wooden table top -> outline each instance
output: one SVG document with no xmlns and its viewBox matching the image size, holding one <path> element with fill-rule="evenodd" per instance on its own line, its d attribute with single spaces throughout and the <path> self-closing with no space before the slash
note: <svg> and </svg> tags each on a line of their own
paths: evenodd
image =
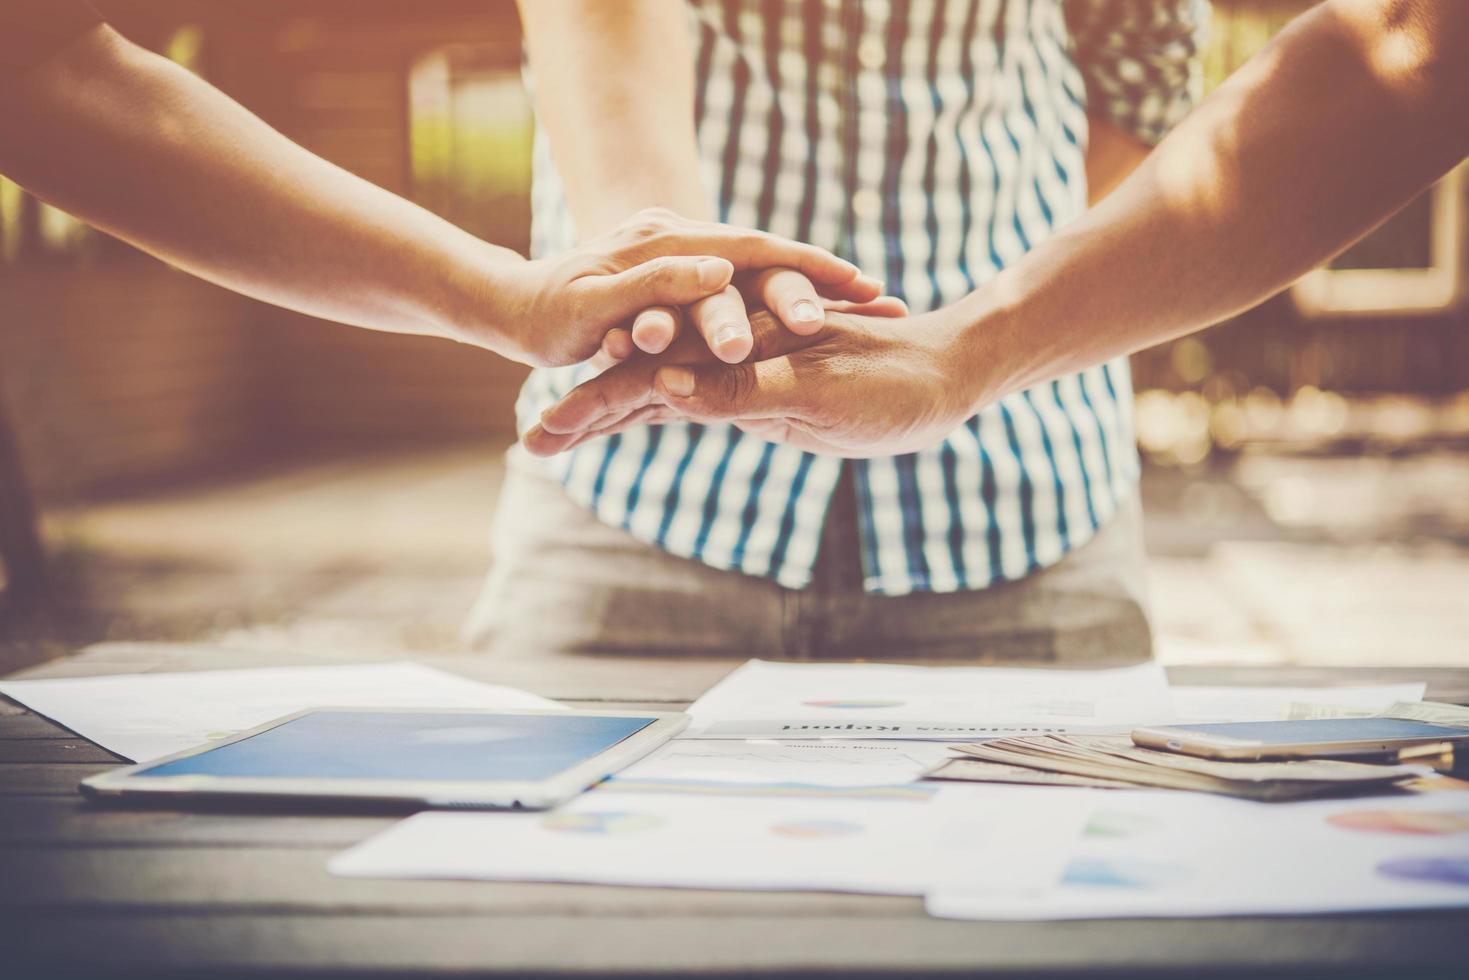
<svg viewBox="0 0 1469 980">
<path fill-rule="evenodd" d="M 332 877 L 324 869 L 329 856 L 390 825 L 394 817 L 110 810 L 90 806 L 76 793 L 79 779 L 121 763 L 116 757 L 18 705 L 0 698 L 0 975 L 10 976 L 447 976 L 598 975 L 1059 976 L 1287 975 L 1463 977 L 1469 951 L 1469 911 L 1185 920 L 1034 923 L 953 922 L 927 918 L 919 899 L 810 893 L 725 892 L 529 883 L 359 880 Z M 519 686 L 584 707 L 679 708 L 734 666 L 734 661 L 524 657 L 507 660 L 460 656 L 414 658 L 468 676 Z M 101 647 L 27 672 L 26 676 L 57 676 L 333 662 L 354 660 L 139 643 Z M 1323 669 L 1186 667 L 1169 670 L 1175 684 L 1359 684 L 1426 679 L 1430 698 L 1469 703 L 1469 669 Z"/>
</svg>

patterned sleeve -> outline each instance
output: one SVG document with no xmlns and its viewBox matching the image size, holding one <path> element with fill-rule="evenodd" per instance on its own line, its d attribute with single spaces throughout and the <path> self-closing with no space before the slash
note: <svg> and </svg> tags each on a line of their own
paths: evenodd
<svg viewBox="0 0 1469 980">
<path fill-rule="evenodd" d="M 1065 10 L 1078 65 L 1085 82 L 1088 112 L 1102 117 L 1152 146 L 1195 105 L 1202 93 L 1201 54 L 1210 15 L 1209 0 L 1068 0 Z"/>
</svg>

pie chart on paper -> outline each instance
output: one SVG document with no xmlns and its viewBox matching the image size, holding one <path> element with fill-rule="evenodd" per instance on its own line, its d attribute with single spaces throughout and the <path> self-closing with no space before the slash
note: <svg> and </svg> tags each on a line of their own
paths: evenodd
<svg viewBox="0 0 1469 980">
<path fill-rule="evenodd" d="M 648 831 L 663 825 L 663 820 L 655 815 L 635 812 L 601 811 L 577 813 L 552 813 L 541 821 L 542 828 L 560 832 L 608 836 Z"/>
<path fill-rule="evenodd" d="M 1426 836 L 1469 834 L 1469 811 L 1444 812 L 1379 809 L 1345 811 L 1328 816 L 1325 821 L 1333 827 L 1348 830 L 1373 833 Z"/>
<path fill-rule="evenodd" d="M 1444 856 L 1405 858 L 1384 862 L 1377 867 L 1378 872 L 1387 877 L 1410 881 L 1469 887 L 1469 856 Z"/>
<path fill-rule="evenodd" d="M 811 819 L 807 820 L 794 820 L 773 825 L 770 829 L 773 834 L 784 837 L 806 839 L 817 839 L 843 837 L 859 833 L 863 830 L 862 825 L 854 822 L 831 819 Z"/>
<path fill-rule="evenodd" d="M 1107 888 L 1146 889 L 1171 884 L 1189 877 L 1189 871 L 1177 865 L 1150 861 L 1120 860 L 1084 856 L 1073 859 L 1062 877 L 1064 885 Z"/>
<path fill-rule="evenodd" d="M 1164 822 L 1158 817 L 1125 811 L 1109 810 L 1095 811 L 1085 829 L 1085 834 L 1092 837 L 1111 838 L 1128 838 L 1160 828 Z"/>
</svg>

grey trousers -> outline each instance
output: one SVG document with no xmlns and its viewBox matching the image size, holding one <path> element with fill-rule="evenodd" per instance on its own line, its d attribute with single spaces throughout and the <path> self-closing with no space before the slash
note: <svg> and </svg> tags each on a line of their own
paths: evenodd
<svg viewBox="0 0 1469 980">
<path fill-rule="evenodd" d="M 972 591 L 882 596 L 862 592 L 855 498 L 845 477 L 828 513 L 813 583 L 803 591 L 676 557 L 601 522 L 569 499 L 555 482 L 535 473 L 513 449 L 492 532 L 493 565 L 465 631 L 467 640 L 483 650 L 537 650 L 585 654 L 647 654 L 745 656 L 772 659 L 935 659 L 979 663 L 1130 663 L 1151 657 L 1140 505 L 1133 497 L 1094 538 L 1058 563 L 1023 580 Z"/>
</svg>

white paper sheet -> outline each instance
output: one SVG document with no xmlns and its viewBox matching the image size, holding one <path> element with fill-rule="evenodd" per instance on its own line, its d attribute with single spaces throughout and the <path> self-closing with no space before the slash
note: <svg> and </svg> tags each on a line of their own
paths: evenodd
<svg viewBox="0 0 1469 980">
<path fill-rule="evenodd" d="M 1155 663 L 1112 669 L 1088 670 L 910 666 L 906 665 L 775 663 L 751 660 L 730 674 L 689 707 L 693 722 L 683 738 L 816 738 L 969 740 L 991 736 L 1056 732 L 1122 732 L 1139 725 L 1171 722 L 1173 714 L 1163 667 Z"/>
<path fill-rule="evenodd" d="M 1007 895 L 973 888 L 941 887 L 930 891 L 926 907 L 935 916 L 977 919 L 1045 919 L 1293 914 L 1408 908 L 1469 906 L 1469 792 L 1448 790 L 1341 800 L 1267 804 L 1197 794 L 1143 791 L 1120 794 L 1081 790 L 1099 795 L 1087 831 L 1073 847 L 1060 884 L 1038 893 Z"/>
<path fill-rule="evenodd" d="M 707 792 L 829 793 L 835 791 L 857 791 L 855 795 L 875 795 L 868 791 L 906 790 L 917 794 L 934 790 L 915 785 L 923 773 L 949 756 L 946 743 L 917 741 L 810 740 L 805 741 L 693 739 L 671 741 L 614 777 L 608 788 L 620 790 L 637 789 Z"/>
<path fill-rule="evenodd" d="M 1059 883 L 1071 859 L 1072 850 L 1085 833 L 1097 803 L 1095 792 L 1067 788 L 969 785 L 951 787 L 938 794 L 933 805 L 935 830 L 934 866 L 928 893 L 954 891 L 973 896 L 997 894 L 1009 897 L 1045 895 Z M 951 860 L 950 855 L 963 855 L 963 860 Z"/>
<path fill-rule="evenodd" d="M 137 762 L 146 762 L 312 707 L 456 707 L 486 709 L 551 709 L 564 707 L 556 702 L 520 690 L 477 682 L 414 663 L 279 668 L 123 675 L 60 679 L 0 680 L 0 692 L 111 751 Z"/>
<path fill-rule="evenodd" d="M 331 861 L 333 873 L 359 877 L 446 878 L 575 882 L 666 887 L 774 890 L 809 890 L 918 895 L 936 882 L 969 885 L 982 876 L 1008 872 L 1007 857 L 996 849 L 1008 847 L 1018 833 L 1007 825 L 1033 818 L 1034 802 L 1001 788 L 960 787 L 946 806 L 916 802 L 752 798 L 593 791 L 550 813 L 427 813 L 414 816 Z M 1057 810 L 1043 823 L 1061 837 L 1067 822 L 1083 826 L 1086 815 Z M 1045 888 L 1047 880 L 1028 878 L 1015 883 L 1023 889 Z M 1043 864 L 1027 865 L 1020 874 L 1055 875 Z"/>
<path fill-rule="evenodd" d="M 1235 722 L 1280 720 L 1288 717 L 1293 704 L 1328 705 L 1359 710 L 1366 713 L 1376 713 L 1399 701 L 1408 702 L 1422 700 L 1427 685 L 1417 683 L 1355 687 L 1204 687 L 1174 686 L 1170 690 L 1177 723 Z"/>
</svg>

